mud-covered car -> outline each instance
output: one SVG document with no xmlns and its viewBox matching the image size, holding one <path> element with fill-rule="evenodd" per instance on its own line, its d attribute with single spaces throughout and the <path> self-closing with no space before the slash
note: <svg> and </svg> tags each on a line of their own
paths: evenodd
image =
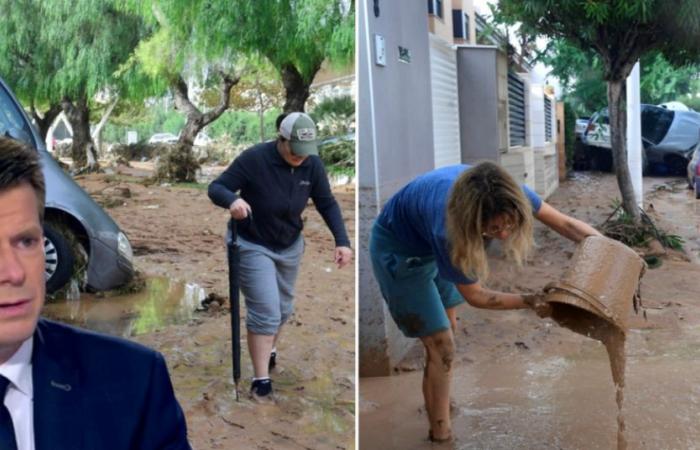
<svg viewBox="0 0 700 450">
<path fill-rule="evenodd" d="M 700 126 L 700 113 L 693 111 L 677 111 L 653 105 L 641 104 L 641 121 L 644 164 L 652 166 L 663 165 L 668 172 L 679 175 L 683 175 L 693 148 L 698 142 L 698 130 Z M 611 150 L 609 119 L 606 107 L 593 115 L 582 138 L 583 143 L 594 148 L 607 150 Z M 612 164 L 611 156 L 607 161 Z"/>
<path fill-rule="evenodd" d="M 46 261 L 45 265 L 47 289 L 49 293 L 55 292 L 66 284 L 77 270 L 83 269 L 78 262 L 84 262 L 87 287 L 93 290 L 110 290 L 128 282 L 134 275 L 132 249 L 127 237 L 107 213 L 65 172 L 47 151 L 43 141 L 7 85 L 0 78 L 0 135 L 19 140 L 33 147 L 39 154 L 46 183 L 46 202 L 44 226 Z"/>
</svg>

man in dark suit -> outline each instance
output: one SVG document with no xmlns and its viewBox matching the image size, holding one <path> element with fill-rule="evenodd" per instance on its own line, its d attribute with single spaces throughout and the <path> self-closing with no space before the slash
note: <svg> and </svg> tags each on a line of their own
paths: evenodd
<svg viewBox="0 0 700 450">
<path fill-rule="evenodd" d="M 45 295 L 43 238 L 44 181 L 36 152 L 14 141 L 0 137 L 0 401 L 0 449 L 27 450 L 189 449 L 184 415 L 175 397 L 163 357 L 157 352 L 122 339 L 101 335 L 39 318 Z"/>
</svg>

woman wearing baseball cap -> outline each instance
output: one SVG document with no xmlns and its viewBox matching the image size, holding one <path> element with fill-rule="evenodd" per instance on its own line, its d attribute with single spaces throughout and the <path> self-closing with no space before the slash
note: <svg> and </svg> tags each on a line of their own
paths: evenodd
<svg viewBox="0 0 700 450">
<path fill-rule="evenodd" d="M 268 372 L 276 366 L 276 346 L 281 328 L 293 311 L 294 288 L 304 247 L 302 214 L 310 197 L 335 238 L 334 259 L 340 269 L 352 260 L 352 252 L 339 207 L 331 191 L 326 173 L 318 154 L 315 124 L 309 116 L 300 112 L 280 115 L 277 119 L 278 136 L 276 140 L 259 144 L 244 151 L 209 187 L 209 197 L 216 205 L 228 209 L 233 220 L 237 221 L 240 256 L 239 283 L 246 301 L 247 313 L 246 322 L 248 347 L 252 359 L 254 375 L 250 395 L 257 400 L 272 400 L 272 384 Z"/>
<path fill-rule="evenodd" d="M 541 200 L 537 194 L 525 186 L 520 187 L 502 167 L 490 162 L 484 162 L 475 166 L 459 165 L 441 168 L 427 173 L 410 182 L 389 200 L 376 220 L 371 233 L 369 250 L 374 273 L 393 319 L 406 337 L 420 338 L 426 349 L 426 365 L 423 381 L 423 392 L 429 423 L 429 437 L 431 441 L 446 441 L 451 439 L 451 429 L 449 399 L 452 363 L 455 351 L 456 306 L 466 301 L 474 307 L 498 310 L 533 308 L 541 316 L 548 315 L 548 307 L 537 294 L 504 293 L 488 289 L 479 282 L 488 276 L 487 243 L 493 239 L 502 240 L 504 252 L 519 264 L 525 260 L 533 244 L 533 216 L 562 235 L 577 243 L 589 235 L 600 235 L 591 226 L 565 215 Z"/>
</svg>

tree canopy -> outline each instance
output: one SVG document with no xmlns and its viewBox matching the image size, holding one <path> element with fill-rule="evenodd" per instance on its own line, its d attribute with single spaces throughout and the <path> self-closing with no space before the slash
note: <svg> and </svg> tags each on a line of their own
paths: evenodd
<svg viewBox="0 0 700 450">
<path fill-rule="evenodd" d="M 606 83 L 603 79 L 603 65 L 600 59 L 594 52 L 581 50 L 562 39 L 552 41 L 540 59 L 543 63 L 552 68 L 550 73 L 560 81 L 564 95 L 571 103 L 578 115 L 589 115 L 607 105 Z M 646 54 L 640 62 L 641 69 L 640 80 L 641 102 L 651 104 L 657 104 L 669 101 L 684 101 L 688 94 L 697 92 L 697 80 L 700 69 L 699 65 L 674 66 L 667 61 L 663 54 L 657 51 Z"/>
<path fill-rule="evenodd" d="M 625 81 L 637 61 L 643 56 L 653 52 L 660 52 L 672 65 L 695 64 L 700 58 L 700 3 L 694 0 L 501 0 L 498 5 L 503 18 L 511 23 L 520 23 L 524 31 L 529 34 L 546 36 L 552 39 L 563 39 L 581 50 L 595 52 L 602 62 L 602 77 L 607 83 L 607 93 L 610 118 L 613 159 L 624 210 L 638 222 L 640 217 L 627 165 L 626 132 L 626 117 L 624 113 Z"/>
<path fill-rule="evenodd" d="M 308 96 L 308 88 L 324 60 L 328 59 L 336 65 L 351 64 L 354 52 L 354 2 L 343 0 L 190 0 L 156 0 L 138 1 L 132 0 L 131 7 L 137 10 L 148 20 L 166 30 L 160 40 L 178 44 L 181 49 L 183 44 L 207 62 L 230 60 L 234 54 L 261 55 L 277 70 L 286 90 L 287 102 L 284 109 L 302 109 Z M 165 64 L 182 65 L 182 60 L 176 57 Z"/>
</svg>

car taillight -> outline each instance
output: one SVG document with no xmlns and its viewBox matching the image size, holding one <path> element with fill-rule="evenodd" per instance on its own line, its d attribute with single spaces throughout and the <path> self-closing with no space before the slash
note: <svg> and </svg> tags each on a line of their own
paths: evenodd
<svg viewBox="0 0 700 450">
<path fill-rule="evenodd" d="M 595 130 L 596 126 L 596 124 L 592 123 L 587 126 L 587 132 L 591 132 Z"/>
</svg>

